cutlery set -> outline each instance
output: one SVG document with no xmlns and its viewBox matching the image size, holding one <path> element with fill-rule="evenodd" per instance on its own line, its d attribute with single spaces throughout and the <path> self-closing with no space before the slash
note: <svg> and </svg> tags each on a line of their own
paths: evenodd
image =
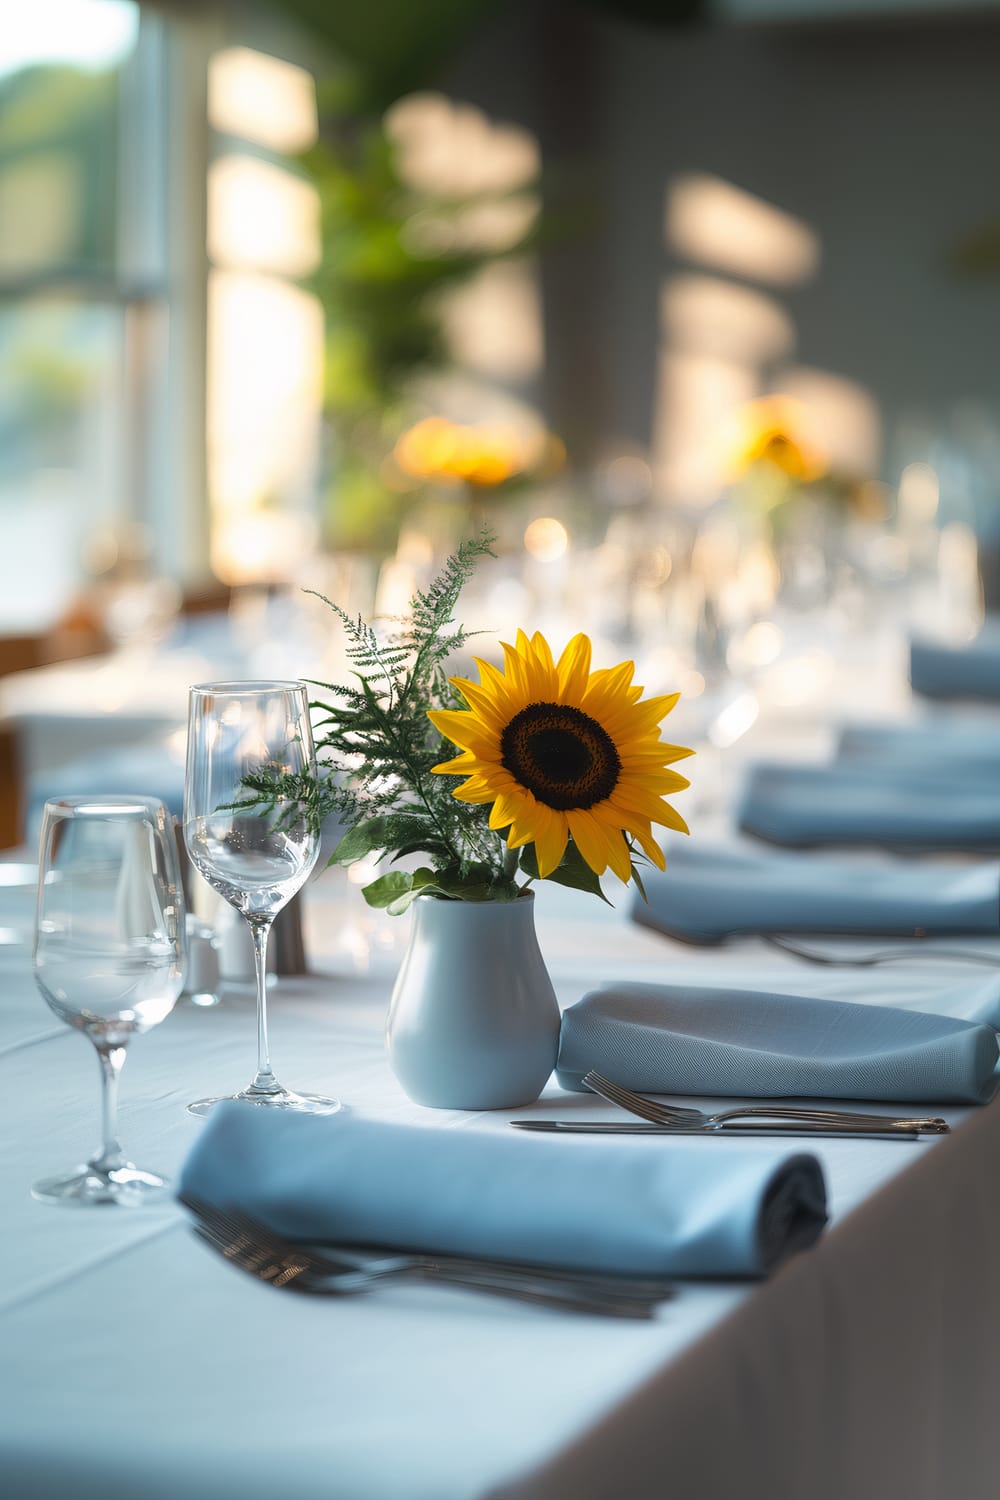
<svg viewBox="0 0 1000 1500">
<path fill-rule="evenodd" d="M 859 1111 L 776 1105 L 739 1106 L 710 1114 L 688 1106 L 669 1105 L 614 1083 L 593 1070 L 583 1077 L 584 1084 L 601 1097 L 638 1117 L 645 1124 L 547 1119 L 527 1119 L 510 1121 L 515 1128 L 546 1133 L 700 1135 L 871 1137 L 915 1140 L 925 1134 L 949 1134 L 948 1122 L 939 1117 L 894 1117 Z"/>
<path fill-rule="evenodd" d="M 883 964 L 923 962 L 951 964 L 955 962 L 968 963 L 994 969 L 1000 967 L 1000 953 L 948 947 L 919 946 L 925 939 L 917 939 L 910 946 L 878 949 L 862 953 L 823 952 L 782 935 L 762 932 L 759 937 L 765 943 L 796 959 L 811 965 L 838 968 L 868 968 Z"/>
<path fill-rule="evenodd" d="M 208 1204 L 189 1195 L 181 1199 L 193 1216 L 195 1233 L 235 1267 L 274 1287 L 327 1296 L 364 1293 L 389 1280 L 417 1280 L 499 1295 L 551 1308 L 622 1318 L 645 1319 L 652 1317 L 658 1305 L 673 1295 L 674 1284 L 665 1278 L 546 1267 L 475 1257 L 358 1249 L 352 1245 L 309 1247 L 291 1241 L 238 1209 Z"/>
<path fill-rule="evenodd" d="M 673 1284 L 662 1278 L 545 1267 L 479 1257 L 362 1248 L 352 1245 L 303 1246 L 235 1208 L 209 1204 L 188 1195 L 181 1199 L 193 1217 L 195 1234 L 236 1268 L 273 1287 L 329 1297 L 363 1293 L 394 1279 L 429 1282 L 506 1297 L 552 1309 L 631 1319 L 651 1319 L 659 1305 L 673 1295 Z M 635 1117 L 626 1121 L 581 1121 L 551 1118 L 511 1120 L 516 1129 L 557 1134 L 694 1136 L 810 1136 L 918 1140 L 920 1136 L 948 1134 L 950 1127 L 941 1117 L 891 1116 L 867 1112 L 769 1104 L 739 1106 L 708 1113 L 689 1106 L 671 1105 L 625 1088 L 591 1070 L 582 1079 L 590 1090 Z"/>
</svg>

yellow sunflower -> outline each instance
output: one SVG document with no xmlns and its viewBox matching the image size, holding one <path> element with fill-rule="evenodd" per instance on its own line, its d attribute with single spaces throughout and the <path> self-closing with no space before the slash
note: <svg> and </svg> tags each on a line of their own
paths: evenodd
<svg viewBox="0 0 1000 1500">
<path fill-rule="evenodd" d="M 453 793 L 459 801 L 492 805 L 488 824 L 495 830 L 508 829 L 507 844 L 511 850 L 534 842 L 540 877 L 550 875 L 561 863 L 570 835 L 587 865 L 599 876 L 609 867 L 626 884 L 631 874 L 630 837 L 662 869 L 664 856 L 650 829 L 654 822 L 687 833 L 686 822 L 663 798 L 690 785 L 686 778 L 667 767 L 694 752 L 659 740 L 659 722 L 676 704 L 679 693 L 639 701 L 644 689 L 632 683 L 634 662 L 591 673 L 591 644 L 586 634 L 575 635 L 556 663 L 547 641 L 538 632 L 530 639 L 519 629 L 515 646 L 504 644 L 504 671 L 476 658 L 481 683 L 458 677 L 449 679 L 470 707 L 466 710 L 429 710 L 429 716 L 440 732 L 462 748 L 462 754 L 433 768 L 436 773 L 468 777 Z"/>
</svg>

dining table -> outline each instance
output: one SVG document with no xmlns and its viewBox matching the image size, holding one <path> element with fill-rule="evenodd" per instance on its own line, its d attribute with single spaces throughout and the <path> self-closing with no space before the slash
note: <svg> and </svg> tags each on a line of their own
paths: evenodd
<svg viewBox="0 0 1000 1500">
<path fill-rule="evenodd" d="M 648 1321 L 548 1309 L 453 1287 L 401 1281 L 349 1297 L 298 1296 L 248 1277 L 201 1242 L 176 1197 L 143 1209 L 54 1207 L 31 1199 L 31 1183 L 86 1156 L 99 1139 L 98 1068 L 87 1040 L 56 1020 L 31 978 L 31 882 L 0 884 L 0 1116 L 5 1146 L 0 1165 L 0 1495 L 21 1500 L 523 1500 L 601 1500 L 623 1494 L 757 1500 L 993 1500 L 998 1490 L 994 1396 L 1000 1385 L 1000 1105 L 919 1107 L 949 1120 L 951 1134 L 913 1139 L 694 1140 L 683 1148 L 705 1153 L 806 1150 L 821 1161 L 831 1216 L 822 1238 L 763 1279 L 684 1277 Z M 342 870 L 317 872 L 302 897 L 309 972 L 271 985 L 271 1058 L 283 1083 L 339 1097 L 345 1109 L 382 1120 L 489 1135 L 526 1116 L 609 1121 L 626 1117 L 603 1100 L 548 1084 L 538 1102 L 518 1110 L 440 1111 L 410 1103 L 391 1073 L 383 1038 L 389 996 L 405 942 L 407 918 L 369 912 Z M 891 997 L 963 972 L 946 950 L 876 972 L 831 969 L 826 976 L 749 938 L 703 951 L 634 923 L 622 890 L 612 905 L 545 883 L 536 896 L 538 938 L 562 1006 L 604 981 L 697 981 L 707 973 L 749 986 L 762 977 L 791 991 Z M 121 1136 L 129 1156 L 175 1180 L 205 1123 L 186 1111 L 190 1100 L 243 1086 L 251 1069 L 256 1030 L 251 986 L 229 984 L 212 1007 L 181 1001 L 163 1023 L 130 1046 L 121 1086 Z M 630 1152 L 671 1152 L 674 1142 L 623 1136 Z M 1000 938 L 976 942 L 1000 962 Z"/>
</svg>

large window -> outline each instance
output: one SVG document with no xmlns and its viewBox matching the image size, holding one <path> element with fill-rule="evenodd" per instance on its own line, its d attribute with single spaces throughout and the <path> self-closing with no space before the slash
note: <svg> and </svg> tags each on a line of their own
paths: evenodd
<svg viewBox="0 0 1000 1500">
<path fill-rule="evenodd" d="M 78 583 L 88 541 L 103 529 L 152 520 L 156 411 L 153 389 L 166 336 L 164 161 L 158 109 L 162 82 L 162 33 L 128 0 L 36 0 L 9 13 L 0 32 L 0 528 L 0 631 L 42 630 L 61 614 Z"/>
<path fill-rule="evenodd" d="M 266 577 L 288 548 L 300 548 L 314 508 L 323 349 L 322 311 L 298 284 L 320 257 L 317 194 L 292 160 L 316 135 L 315 89 L 309 71 L 241 44 L 214 7 L 167 12 L 123 0 L 34 0 L 6 16 L 0 31 L 0 529 L 0 633 L 43 630 L 65 609 L 108 533 L 148 535 L 155 571 L 194 584 L 214 570 L 229 583 Z"/>
</svg>

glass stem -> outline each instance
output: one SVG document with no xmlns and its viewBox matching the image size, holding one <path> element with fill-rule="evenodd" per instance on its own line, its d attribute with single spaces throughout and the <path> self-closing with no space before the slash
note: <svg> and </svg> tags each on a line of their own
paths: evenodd
<svg viewBox="0 0 1000 1500">
<path fill-rule="evenodd" d="M 258 1065 L 256 1075 L 248 1092 L 253 1093 L 261 1092 L 271 1094 L 279 1092 L 279 1086 L 270 1066 L 267 1017 L 266 962 L 268 940 L 273 918 L 266 918 L 249 921 L 253 943 L 257 997 L 258 1044 Z"/>
<path fill-rule="evenodd" d="M 102 1145 L 98 1154 L 91 1158 L 89 1165 L 99 1172 L 106 1174 L 121 1168 L 127 1164 L 118 1138 L 118 1087 L 120 1074 L 125 1061 L 126 1051 L 124 1046 L 97 1045 L 102 1079 Z"/>
</svg>

